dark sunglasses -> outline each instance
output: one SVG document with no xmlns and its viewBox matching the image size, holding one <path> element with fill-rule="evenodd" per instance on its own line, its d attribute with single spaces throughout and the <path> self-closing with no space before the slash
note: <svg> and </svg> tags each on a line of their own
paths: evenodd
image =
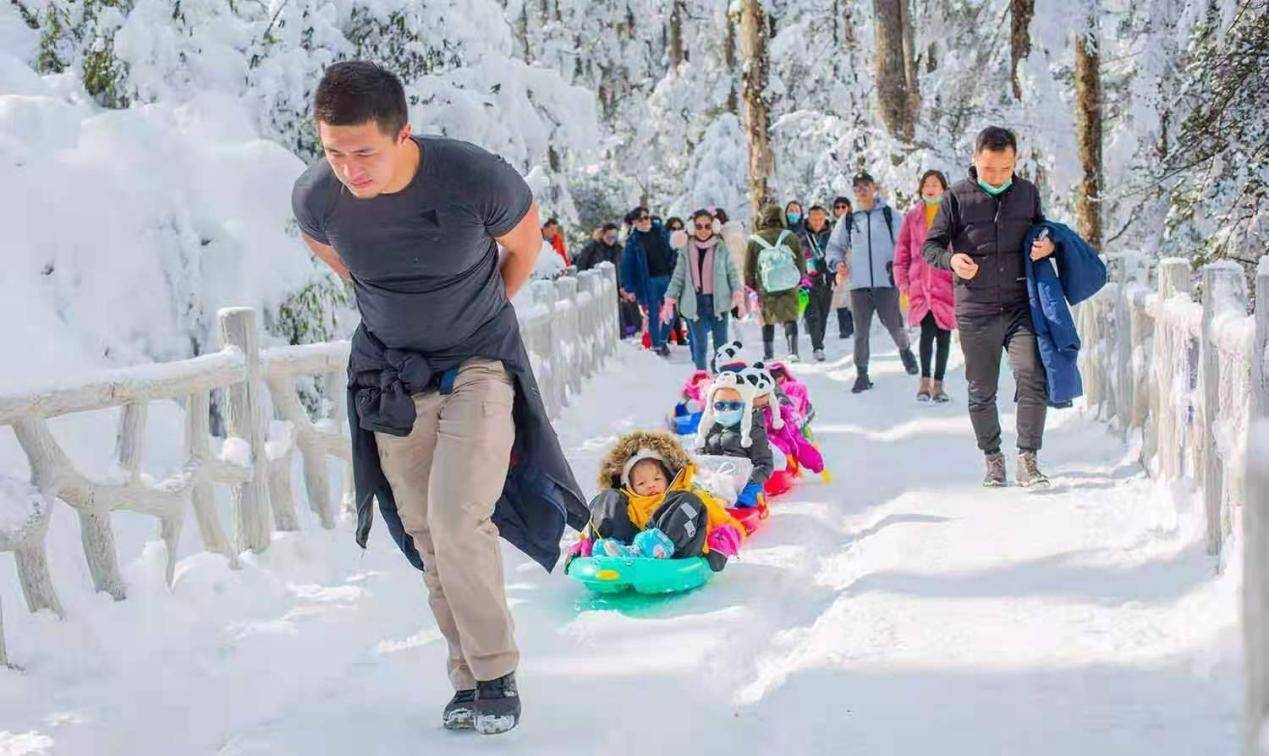
<svg viewBox="0 0 1269 756">
<path fill-rule="evenodd" d="M 642 222 L 651 220 L 651 215 L 642 215 L 635 218 L 636 222 Z"/>
<path fill-rule="evenodd" d="M 835 209 L 848 209 L 850 206 L 846 204 L 842 203 L 843 204 L 836 204 L 832 207 Z"/>
<path fill-rule="evenodd" d="M 697 230 L 712 230 L 712 224 L 694 224 L 694 228 Z"/>
<path fill-rule="evenodd" d="M 715 412 L 725 412 L 742 410 L 745 406 L 743 401 L 730 400 L 726 401 L 716 401 L 713 405 Z"/>
</svg>

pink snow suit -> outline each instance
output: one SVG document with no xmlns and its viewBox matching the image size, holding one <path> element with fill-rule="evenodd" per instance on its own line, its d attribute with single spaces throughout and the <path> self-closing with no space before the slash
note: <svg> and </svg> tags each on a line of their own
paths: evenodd
<svg viewBox="0 0 1269 756">
<path fill-rule="evenodd" d="M 697 370 L 692 373 L 685 382 L 681 390 L 681 396 L 683 401 L 694 401 L 702 405 L 710 381 L 711 375 L 706 371 Z"/>
<path fill-rule="evenodd" d="M 907 293 L 909 300 L 909 323 L 914 326 L 919 325 L 927 313 L 932 311 L 938 327 L 944 330 L 956 329 L 955 307 L 953 296 L 953 277 L 951 271 L 937 269 L 927 263 L 922 254 L 922 248 L 928 229 L 926 223 L 926 210 L 923 201 L 919 201 L 916 207 L 905 215 L 896 241 L 893 271 L 896 284 L 901 291 Z"/>
<path fill-rule="evenodd" d="M 786 366 L 780 362 L 773 362 L 768 364 L 769 371 L 775 379 L 779 388 L 790 401 L 800 418 L 806 418 L 810 410 L 810 402 L 808 389 L 800 381 L 794 378 Z M 799 429 L 804 425 L 804 420 L 797 425 Z"/>
<path fill-rule="evenodd" d="M 790 405 L 777 402 L 783 423 L 782 428 L 776 429 L 773 424 L 773 404 L 763 408 L 769 440 L 783 453 L 794 458 L 800 466 L 817 474 L 823 471 L 824 467 L 822 456 L 816 447 L 806 440 L 801 431 L 804 418 Z"/>
</svg>

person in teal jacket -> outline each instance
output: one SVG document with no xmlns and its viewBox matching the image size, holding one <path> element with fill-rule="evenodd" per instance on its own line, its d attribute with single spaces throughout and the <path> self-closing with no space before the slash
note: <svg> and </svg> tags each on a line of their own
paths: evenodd
<svg viewBox="0 0 1269 756">
<path fill-rule="evenodd" d="M 737 267 L 729 249 L 714 229 L 714 219 L 707 209 L 694 211 L 691 221 L 691 235 L 685 238 L 676 236 L 677 258 L 666 293 L 661 315 L 663 322 L 670 322 L 675 306 L 688 323 L 693 361 L 698 370 L 707 370 L 708 357 L 728 342 L 729 312 L 743 305 L 743 288 Z M 709 348 L 708 339 L 713 336 L 713 349 Z"/>
</svg>

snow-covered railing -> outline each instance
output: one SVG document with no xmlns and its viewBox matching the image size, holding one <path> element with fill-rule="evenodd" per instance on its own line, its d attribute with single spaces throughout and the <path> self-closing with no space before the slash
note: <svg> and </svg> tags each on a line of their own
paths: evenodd
<svg viewBox="0 0 1269 756">
<path fill-rule="evenodd" d="M 343 341 L 260 350 L 255 310 L 230 307 L 219 312 L 221 351 L 187 360 L 106 371 L 76 382 L 27 393 L 0 393 L 0 425 L 11 425 L 31 467 L 31 484 L 12 491 L 15 482 L 0 479 L 0 551 L 15 552 L 20 583 L 30 611 L 63 612 L 47 566 L 45 536 L 54 499 L 65 501 L 79 516 L 85 556 L 96 588 L 120 600 L 126 597 L 109 515 L 121 508 L 157 517 L 167 553 L 167 579 L 171 584 L 185 512 L 192 508 L 206 551 L 222 554 L 234 568 L 242 551 L 263 552 L 271 541 L 271 532 L 299 529 L 291 483 L 293 456 L 299 450 L 307 500 L 324 529 L 335 527 L 336 511 L 328 466 L 330 457 L 342 461 L 343 504 L 352 504 L 345 374 L 350 343 Z M 554 417 L 615 349 L 618 342 L 616 277 L 612 264 L 576 276 L 533 282 L 517 314 L 549 413 Z M 47 425 L 50 417 L 114 407 L 121 408 L 114 453 L 116 470 L 102 479 L 78 472 Z M 177 472 L 158 482 L 141 472 L 148 403 L 157 400 L 177 400 L 185 404 L 185 462 Z M 326 399 L 324 417 L 312 418 L 297 390 L 296 378 L 322 380 Z M 210 407 L 212 390 L 222 391 L 226 436 L 217 455 L 211 454 Z M 214 486 L 230 486 L 234 524 L 232 541 L 226 534 L 215 505 Z M 7 663 L 0 625 L 0 664 Z M 273 422 L 266 422 L 266 403 L 272 408 Z"/>
<path fill-rule="evenodd" d="M 1236 523 L 1241 523 L 1243 558 L 1243 623 L 1246 640 L 1248 753 L 1263 736 L 1269 738 L 1269 378 L 1269 255 L 1261 260 L 1255 280 L 1255 312 L 1249 316 L 1246 280 L 1242 267 L 1232 262 L 1213 262 L 1200 269 L 1200 302 L 1192 299 L 1192 266 L 1187 259 L 1160 259 L 1153 289 L 1141 282 L 1147 278 L 1139 256 L 1111 257 L 1112 282 L 1076 311 L 1084 346 L 1080 359 L 1088 406 L 1126 435 L 1140 432 L 1142 465 L 1153 475 L 1163 480 L 1193 480 L 1203 498 L 1208 552 L 1221 557 Z"/>
</svg>

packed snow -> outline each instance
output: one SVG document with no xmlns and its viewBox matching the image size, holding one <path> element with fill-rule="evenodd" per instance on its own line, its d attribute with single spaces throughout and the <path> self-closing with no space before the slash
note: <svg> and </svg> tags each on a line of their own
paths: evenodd
<svg viewBox="0 0 1269 756">
<path fill-rule="evenodd" d="M 0 671 L 0 753 L 70 754 L 487 753 L 490 747 L 525 754 L 645 754 L 653 743 L 691 743 L 692 752 L 1137 754 L 1232 754 L 1238 741 L 1239 673 L 1236 557 L 1222 576 L 1203 552 L 1201 510 L 1191 489 L 1152 483 L 1111 430 L 1076 410 L 1052 414 L 1043 460 L 1057 485 L 1049 492 L 985 491 L 978 486 L 982 466 L 965 413 L 958 349 L 949 376 L 950 406 L 918 405 L 911 380 L 877 329 L 872 392 L 852 397 L 848 341 L 832 341 L 827 364 L 796 366 L 816 404 L 815 432 L 833 475 L 831 484 L 808 478 L 772 507 L 773 516 L 722 574 L 700 591 L 673 598 L 599 598 L 506 547 L 508 588 L 524 657 L 519 676 L 526 715 L 520 728 L 494 741 L 442 731 L 438 713 L 451 692 L 444 674 L 444 644 L 427 608 L 422 581 L 378 527 L 364 555 L 352 543 L 350 522 L 322 532 L 307 513 L 303 532 L 277 535 L 270 549 L 233 572 L 219 555 L 189 553 L 178 563 L 173 590 L 164 587 L 164 550 L 145 521 L 116 515 L 130 596 L 122 603 L 92 592 L 69 509 L 55 508 L 50 539 L 52 567 L 68 617 L 6 613 L 10 657 L 26 672 Z M 584 488 L 591 492 L 599 458 L 620 433 L 661 424 L 690 365 L 682 349 L 668 363 L 626 345 L 555 423 Z M 8 565 L 0 565 L 0 596 L 10 608 L 21 602 Z"/>
</svg>

